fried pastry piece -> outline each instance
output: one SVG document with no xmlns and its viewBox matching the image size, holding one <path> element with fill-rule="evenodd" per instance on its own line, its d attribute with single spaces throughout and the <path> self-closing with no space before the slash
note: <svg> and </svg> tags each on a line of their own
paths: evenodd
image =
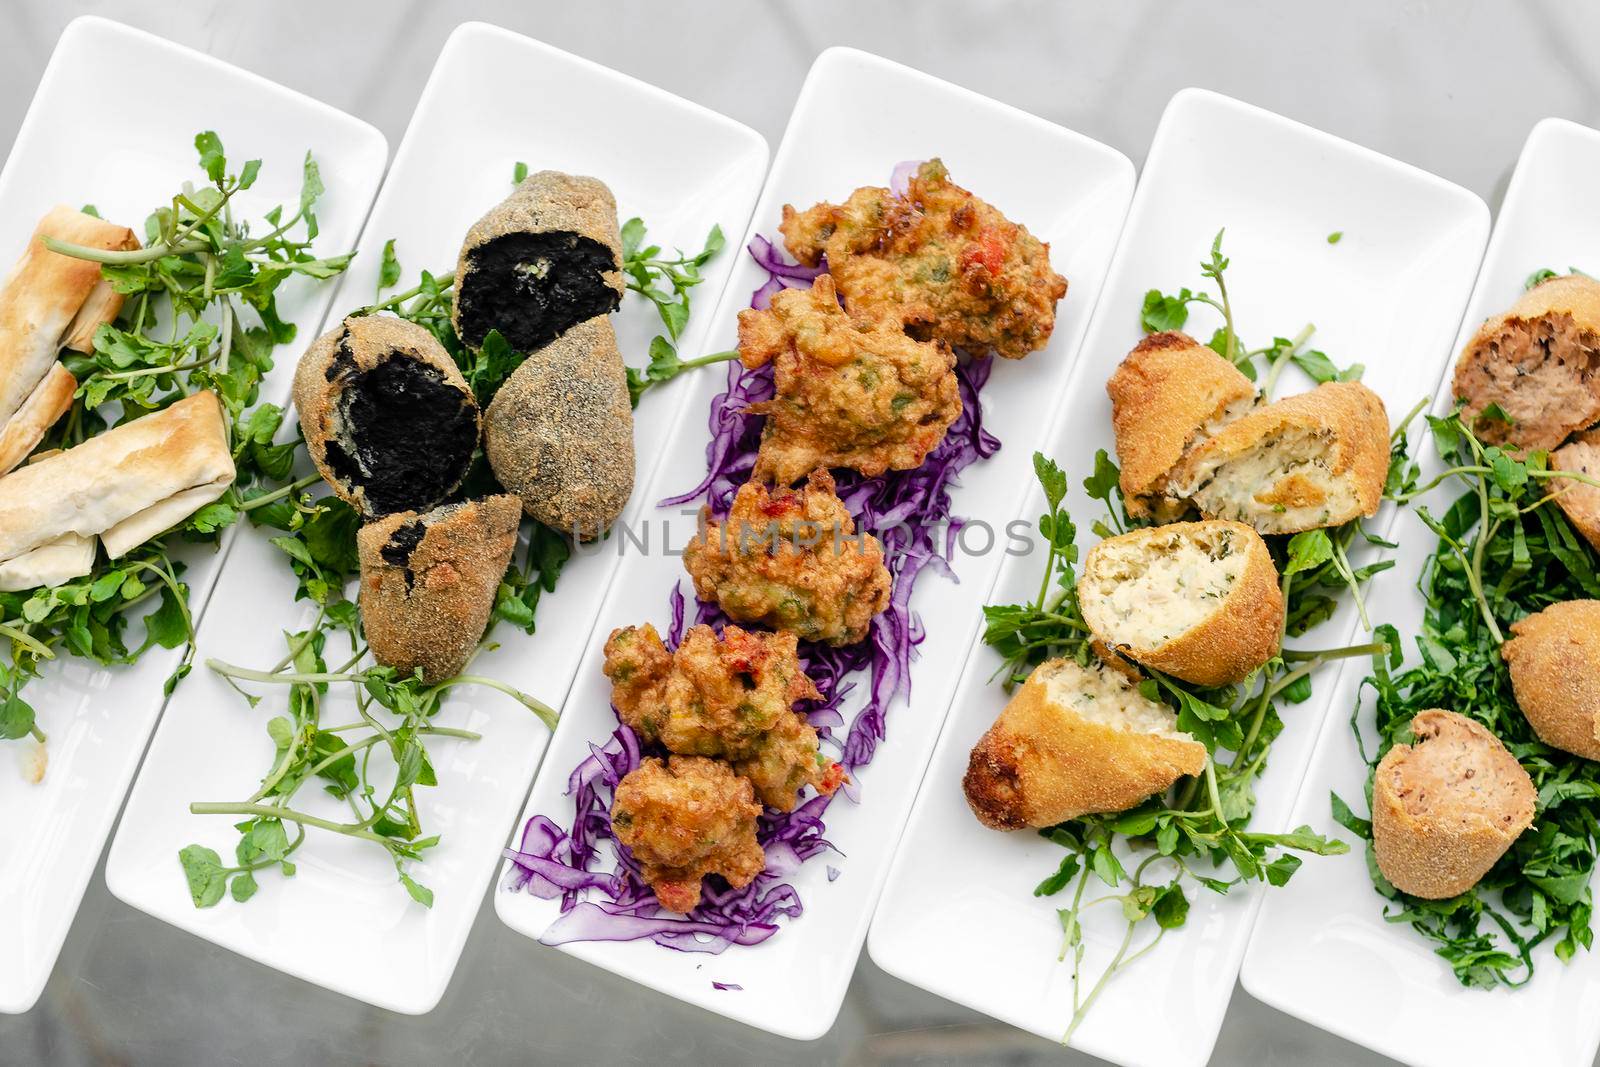
<svg viewBox="0 0 1600 1067">
<path fill-rule="evenodd" d="M 800 213 L 786 204 L 781 228 L 789 252 L 806 265 L 816 266 L 824 256 L 850 314 L 865 323 L 896 323 L 921 340 L 934 339 L 982 356 L 991 350 L 1006 358 L 1020 358 L 1048 344 L 1055 320 L 1055 305 L 1066 293 L 1069 283 L 1050 266 L 1049 247 L 987 203 L 951 181 L 943 162 L 935 158 L 920 165 L 903 197 L 881 187 L 858 188 L 842 205 L 822 203 Z"/>
<path fill-rule="evenodd" d="M 866 638 L 872 618 L 889 605 L 890 579 L 880 542 L 869 534 L 856 535 L 853 518 L 835 493 L 835 481 L 825 469 L 813 471 L 804 489 L 770 489 L 760 482 L 748 482 L 740 488 L 723 522 L 712 521 L 708 508 L 702 514 L 702 531 L 684 549 L 684 563 L 701 601 L 715 601 L 736 621 L 792 631 L 805 640 L 851 645 Z"/>
<path fill-rule="evenodd" d="M 1568 435 L 1600 421 L 1600 281 L 1578 274 L 1549 278 L 1524 294 L 1506 313 L 1487 320 L 1460 354 L 1454 376 L 1454 396 L 1465 404 L 1463 418 L 1482 442 L 1522 449 L 1555 449 Z"/>
<path fill-rule="evenodd" d="M 475 396 L 449 353 L 427 329 L 391 315 L 350 316 L 311 345 L 297 364 L 293 394 L 309 456 L 334 493 L 368 517 L 432 509 L 455 493 L 466 477 L 479 440 L 480 420 Z"/>
<path fill-rule="evenodd" d="M 673 755 L 664 763 L 660 758 L 646 758 L 618 784 L 610 814 L 616 838 L 631 850 L 660 905 L 671 912 L 688 913 L 699 904 L 704 876 L 718 873 L 735 889 L 747 886 L 765 868 L 765 854 L 756 837 L 756 821 L 761 811 L 750 782 L 735 775 L 727 765 L 711 759 Z"/>
<path fill-rule="evenodd" d="M 1278 652 L 1286 612 L 1278 575 L 1266 542 L 1251 527 L 1231 521 L 1207 520 L 1139 529 L 1100 541 L 1086 554 L 1077 586 L 1083 615 L 1104 658 L 1115 667 L 1115 657 L 1124 657 L 1199 685 L 1216 686 L 1240 682 Z"/>
<path fill-rule="evenodd" d="M 843 779 L 839 771 L 819 756 L 815 732 L 792 708 L 796 701 L 820 696 L 799 665 L 794 633 L 751 633 L 729 624 L 720 640 L 708 625 L 691 626 L 675 652 L 668 652 L 652 625 L 615 630 L 606 644 L 604 672 L 613 682 L 612 701 L 622 719 L 647 744 L 659 744 L 671 753 L 728 759 L 752 778 L 765 803 L 780 810 L 792 810 L 799 790 L 808 784 L 829 792 Z"/>
<path fill-rule="evenodd" d="M 1468 891 L 1484 877 L 1532 822 L 1537 808 L 1537 792 L 1528 773 L 1499 739 L 1478 722 L 1449 710 L 1429 709 L 1418 712 L 1411 721 L 1412 745 L 1395 744 L 1380 761 L 1373 780 L 1372 823 L 1375 861 L 1383 874 L 1400 891 L 1426 899 L 1447 899 Z"/>
<path fill-rule="evenodd" d="M 1107 382 L 1122 491 L 1128 513 L 1135 518 L 1153 517 L 1160 522 L 1171 521 L 1183 515 L 1188 503 L 1169 494 L 1167 481 L 1186 453 L 1204 443 L 1228 423 L 1248 412 L 1256 397 L 1254 385 L 1232 363 L 1184 333 L 1171 331 L 1148 335 L 1126 356 Z"/>
<path fill-rule="evenodd" d="M 499 586 L 515 548 L 521 515 L 520 501 L 508 493 L 445 505 L 427 512 L 403 511 L 364 525 L 357 536 L 361 575 L 359 602 L 366 635 L 375 660 L 406 675 L 421 667 L 425 683 L 434 684 L 460 672 L 472 656 L 488 624 Z"/>
<path fill-rule="evenodd" d="M 542 170 L 526 178 L 506 199 L 487 213 L 468 232 L 458 258 L 452 320 L 460 339 L 471 348 L 480 347 L 490 330 L 498 330 L 516 352 L 530 353 L 549 343 L 574 325 L 616 310 L 625 290 L 621 269 L 622 255 L 615 199 L 607 186 L 598 179 Z"/>
<path fill-rule="evenodd" d="M 1590 480 L 1600 480 L 1600 430 L 1590 429 L 1575 436 L 1572 441 L 1550 453 L 1551 469 L 1584 476 L 1585 481 L 1569 478 L 1555 479 L 1550 483 L 1556 502 L 1576 529 L 1596 550 L 1600 552 L 1600 486 L 1590 484 Z"/>
<path fill-rule="evenodd" d="M 1168 489 L 1173 496 L 1189 499 L 1205 519 L 1238 519 L 1264 534 L 1288 534 L 1316 528 L 1338 526 L 1358 517 L 1377 513 L 1390 461 L 1389 423 L 1382 398 L 1360 382 L 1328 382 L 1310 391 L 1260 407 L 1233 421 L 1187 453 L 1169 476 Z"/>
<path fill-rule="evenodd" d="M 1182 776 L 1200 774 L 1207 760 L 1206 746 L 1178 728 L 1175 713 L 1165 704 L 1146 698 L 1118 668 L 1095 661 L 1086 666 L 1057 657 L 1038 666 L 972 751 L 962 785 L 970 807 L 983 825 L 1002 830 L 1049 826 L 1090 813 L 1123 811 L 1168 788 Z"/>
<path fill-rule="evenodd" d="M 1586 599 L 1555 603 L 1510 625 L 1511 638 L 1501 646 L 1502 657 L 1507 662 L 1517 703 L 1541 742 L 1589 760 L 1600 760 L 1600 601 Z"/>
<path fill-rule="evenodd" d="M 838 306 L 832 278 L 822 274 L 810 290 L 792 289 L 775 294 L 768 309 L 739 312 L 740 361 L 750 370 L 773 363 L 776 393 L 772 400 L 750 406 L 750 412 L 767 415 L 753 478 L 788 485 L 819 467 L 848 467 L 870 476 L 917 467 L 940 442 L 962 410 L 953 354 L 944 344 L 915 341 L 891 324 L 861 326 Z"/>
</svg>

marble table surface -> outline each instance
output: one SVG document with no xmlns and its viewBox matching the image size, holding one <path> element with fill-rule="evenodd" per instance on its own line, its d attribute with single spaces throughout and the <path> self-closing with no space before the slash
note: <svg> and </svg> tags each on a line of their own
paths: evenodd
<svg viewBox="0 0 1600 1067">
<path fill-rule="evenodd" d="M 828 45 L 849 44 L 910 64 L 1106 141 L 1140 164 L 1167 98 L 1183 86 L 1200 85 L 1243 98 L 1434 171 L 1497 203 L 1521 143 L 1536 120 L 1553 114 L 1600 126 L 1600 69 L 1585 45 L 1600 36 L 1600 6 L 1549 0 L 1353 0 L 1319 6 L 1252 0 L 1181 5 L 1157 0 L 688 0 L 679 4 L 634 0 L 277 0 L 271 4 L 216 0 L 4 0 L 0 44 L 0 141 L 9 145 L 61 27 L 79 13 L 98 13 L 140 26 L 297 88 L 372 122 L 396 145 L 445 36 L 464 19 L 489 20 L 599 61 L 730 115 L 777 142 L 811 59 Z M 425 1018 L 396 1016 L 312 987 L 177 931 L 112 899 L 96 874 L 44 997 L 29 1014 L 0 1017 L 0 1064 L 492 1063 L 565 1060 L 610 1063 L 1050 1063 L 1094 1061 L 981 1017 L 889 977 L 863 956 L 839 1021 L 823 1040 L 805 1045 L 772 1037 L 657 995 L 508 932 L 485 905 L 444 1003 Z M 1218 1064 L 1368 1064 L 1383 1058 L 1268 1009 L 1238 990 L 1212 1061 Z"/>
</svg>

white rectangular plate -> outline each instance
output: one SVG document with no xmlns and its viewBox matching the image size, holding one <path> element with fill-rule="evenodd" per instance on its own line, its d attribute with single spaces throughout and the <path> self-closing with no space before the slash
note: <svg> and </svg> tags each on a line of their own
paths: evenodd
<svg viewBox="0 0 1600 1067">
<path fill-rule="evenodd" d="M 70 23 L 56 47 L 0 179 L 0 260 L 9 265 L 22 250 L 38 218 L 54 204 L 95 204 L 102 215 L 142 231 L 145 217 L 188 181 L 203 182 L 192 138 L 207 128 L 219 133 L 235 168 L 251 157 L 263 159 L 260 180 L 236 201 L 252 216 L 298 197 L 304 152 L 313 151 L 328 190 L 316 209 L 323 230 L 317 246 L 335 253 L 352 247 L 382 176 L 388 144 L 377 130 L 328 106 L 192 50 L 104 19 L 85 17 Z M 155 648 L 129 668 L 110 669 L 64 657 L 24 690 L 50 740 L 48 774 L 40 786 L 25 784 L 16 759 L 32 742 L 5 742 L 0 768 L 0 915 L 0 1011 L 26 1011 L 43 989 L 163 702 L 162 683 L 179 662 L 180 653 Z M 294 280 L 280 290 L 280 312 L 306 336 L 321 322 L 333 290 Z M 202 612 L 223 554 L 206 549 L 184 552 L 193 611 Z M 289 372 L 282 365 L 271 376 L 267 392 L 286 392 Z"/>
<path fill-rule="evenodd" d="M 381 853 L 315 834 L 301 850 L 295 878 L 265 877 L 255 899 L 199 911 L 191 904 L 176 854 L 194 840 L 231 855 L 235 834 L 226 818 L 198 818 L 186 810 L 191 801 L 244 799 L 271 763 L 273 747 L 265 732 L 270 702 L 253 711 L 218 678 L 202 668 L 175 697 L 133 792 L 107 866 L 111 892 L 142 910 L 278 969 L 378 1005 L 407 1013 L 431 1011 L 448 984 L 510 826 L 547 742 L 546 728 L 517 704 L 491 690 L 455 689 L 437 721 L 484 733 L 481 743 L 436 740 L 429 747 L 440 785 L 420 794 L 426 831 L 444 836 L 413 875 L 436 893 L 432 910 L 411 902 Z M 697 252 L 712 226 L 743 231 L 769 158 L 763 138 L 737 123 L 598 65 L 493 26 L 466 23 L 451 35 L 427 84 L 366 229 L 360 254 L 339 292 L 333 317 L 374 301 L 383 245 L 392 236 L 404 268 L 400 286 L 413 285 L 419 270 L 451 271 L 468 226 L 510 192 L 514 163 L 598 176 L 613 189 L 623 218 L 641 215 L 655 241 Z M 569 563 L 556 593 L 540 601 L 535 638 L 503 625 L 495 633 L 502 646 L 477 658 L 472 669 L 514 685 L 560 708 L 617 557 L 609 550 L 582 553 Z M 311 621 L 280 553 L 258 530 L 240 539 L 218 586 L 217 608 L 201 631 L 200 654 L 250 666 L 268 666 L 282 654 L 282 633 Z M 670 386 L 646 395 L 635 427 L 642 485 L 684 391 Z M 625 356 L 637 364 L 660 324 L 654 310 L 630 294 L 615 322 Z M 730 248 L 708 266 L 683 348 L 698 349 L 715 299 L 737 256 Z"/>
<path fill-rule="evenodd" d="M 1174 97 L 1161 120 L 1109 278 L 1046 449 L 1067 471 L 1082 550 L 1095 540 L 1089 528 L 1104 510 L 1081 490 L 1098 448 L 1114 453 L 1105 380 L 1140 337 L 1139 312 L 1145 291 L 1207 288 L 1197 271 L 1219 228 L 1226 227 L 1227 282 L 1241 336 L 1255 347 L 1315 323 L 1314 345 L 1340 364 L 1365 363 L 1364 381 L 1383 397 L 1393 420 L 1433 391 L 1487 235 L 1488 213 L 1480 199 L 1433 176 L 1265 111 L 1207 91 L 1187 90 Z M 1056 868 L 1063 850 L 1031 832 L 999 833 L 979 825 L 964 800 L 961 783 L 971 748 L 1000 712 L 1007 697 L 991 679 L 1001 660 L 983 646 L 969 660 L 875 917 L 869 947 L 875 962 L 901 978 L 1046 1037 L 1060 1039 L 1071 1015 L 1070 965 L 1058 963 L 1061 898 L 1032 898 L 1033 887 Z M 1207 1060 L 1224 1016 L 1258 897 L 1237 889 L 1226 898 L 1192 890 L 1188 923 L 1109 984 L 1073 1039 L 1073 1046 L 1127 1064 L 1198 1064 Z M 1307 703 L 1282 709 L 1287 726 L 1258 785 L 1254 829 L 1283 829 L 1326 699 L 1321 692 Z M 1113 907 L 1086 912 L 1086 975 L 1092 984 L 1126 929 Z M 1023 603 L 1037 593 L 1043 559 L 1038 554 L 1007 558 L 989 601 Z M 1336 646 L 1358 623 L 1346 609 L 1299 642 L 1302 647 Z M 1032 522 L 1045 506 L 1025 475 L 1010 486 L 1027 494 L 1012 512 Z M 1191 310 L 1190 328 L 1204 340 L 1213 328 L 1207 309 Z M 1285 375 L 1274 395 L 1291 396 L 1311 383 Z M 1151 1005 L 1160 1005 L 1161 1025 L 1151 1025 Z"/>
<path fill-rule="evenodd" d="M 1272 894 L 1261 913 L 1240 978 L 1256 999 L 1406 1063 L 1438 1065 L 1502 1061 L 1574 1066 L 1591 1064 L 1600 1045 L 1600 960 L 1584 951 L 1565 967 L 1545 947 L 1537 952 L 1535 978 L 1520 990 L 1473 991 L 1459 985 L 1445 962 L 1407 926 L 1384 922 L 1384 901 L 1372 887 L 1360 841 L 1349 855 L 1307 864 L 1284 891 Z M 1593 210 L 1593 175 L 1600 166 L 1600 132 L 1552 118 L 1535 127 L 1526 143 L 1498 216 L 1491 242 L 1451 356 L 1460 351 L 1484 320 L 1506 309 L 1522 292 L 1526 277 L 1538 268 L 1600 270 L 1600 218 Z M 1363 815 L 1366 773 L 1347 719 L 1370 667 L 1365 660 L 1345 664 L 1333 689 L 1333 712 L 1326 719 L 1292 819 L 1349 838 L 1331 819 L 1329 795 L 1336 791 Z M 1399 580 L 1383 584 L 1369 604 L 1374 618 L 1398 626 L 1411 662 L 1424 607 L 1414 583 L 1437 539 L 1409 511 L 1396 528 Z M 1453 406 L 1448 373 L 1439 385 L 1435 412 L 1446 413 Z M 1423 442 L 1425 478 L 1442 469 L 1430 443 Z M 1454 490 L 1446 487 L 1427 503 L 1438 515 Z M 1370 739 L 1371 697 L 1361 714 Z"/>
<path fill-rule="evenodd" d="M 1020 362 L 999 360 L 984 391 L 985 424 L 1004 441 L 998 456 L 967 469 L 953 495 L 953 514 L 990 517 L 1009 505 L 1078 348 L 1132 193 L 1133 168 L 1124 156 L 1087 138 L 904 67 L 854 50 L 833 49 L 819 57 L 805 82 L 751 226 L 751 234 L 775 234 L 782 206 L 841 200 L 861 185 L 885 184 L 896 162 L 938 155 L 949 165 L 953 178 L 1050 243 L 1053 265 L 1071 282 L 1051 344 Z M 760 946 L 712 957 L 674 952 L 649 943 L 576 943 L 562 949 L 671 995 L 778 1034 L 807 1040 L 826 1033 L 842 1002 L 891 850 L 930 751 L 998 558 L 996 554 L 957 557 L 958 585 L 929 573 L 918 583 L 912 602 L 929 632 L 912 669 L 911 706 L 895 706 L 889 715 L 888 738 L 859 779 L 860 806 L 841 800 L 829 809 L 826 835 L 845 857 L 815 858 L 790 879 L 805 901 L 806 914 Z M 668 594 L 681 579 L 693 596 L 677 555 L 634 553 L 625 560 L 613 584 L 524 819 L 538 813 L 570 826 L 573 804 L 564 794 L 569 771 L 616 727 L 601 666 L 603 642 L 615 627 L 652 620 L 665 631 Z M 692 486 L 705 474 L 706 413 L 725 376 L 701 375 L 646 498 L 654 503 Z M 718 349 L 734 345 L 736 318 L 766 275 L 744 254 L 717 310 L 711 340 Z M 502 891 L 496 897 L 497 912 L 514 929 L 536 938 L 558 917 L 558 902 Z M 680 549 L 694 522 L 672 507 L 657 512 L 657 522 L 673 519 Z M 711 980 L 742 985 L 742 990 L 714 991 Z M 835 883 L 824 877 L 828 863 L 843 871 Z"/>
</svg>

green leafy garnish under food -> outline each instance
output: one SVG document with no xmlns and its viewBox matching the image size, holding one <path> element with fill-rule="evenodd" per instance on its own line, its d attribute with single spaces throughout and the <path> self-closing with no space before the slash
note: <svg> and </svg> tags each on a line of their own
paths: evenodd
<svg viewBox="0 0 1600 1067">
<path fill-rule="evenodd" d="M 186 184 L 144 221 L 144 248 L 128 251 L 88 249 L 45 238 L 55 252 L 101 263 L 102 276 L 126 299 L 117 322 L 99 327 L 91 354 L 64 352 L 61 360 L 79 381 L 72 406 L 42 442 L 41 449 L 69 448 L 109 428 L 161 409 L 201 389 L 214 389 L 222 403 L 237 474 L 236 484 L 173 529 L 114 562 L 101 555 L 89 575 L 52 588 L 0 593 L 0 633 L 11 650 L 9 664 L 0 664 L 0 739 L 46 738 L 22 692 L 43 661 L 61 654 L 81 656 L 103 665 L 132 663 L 152 646 L 186 649 L 165 687 L 169 692 L 190 671 L 193 651 L 188 589 L 176 551 L 181 543 L 214 543 L 239 516 L 274 499 L 293 462 L 293 445 L 273 443 L 284 416 L 279 406 L 258 402 L 260 382 L 273 365 L 275 348 L 295 339 L 295 326 L 280 319 L 276 301 L 280 286 L 293 276 L 325 281 L 344 270 L 352 256 L 318 257 L 310 250 L 318 232 L 315 207 L 324 190 L 317 164 L 308 152 L 303 162 L 301 190 L 296 204 L 272 209 L 254 227 L 236 215 L 234 199 L 255 183 L 262 164 L 254 159 L 233 170 L 217 133 L 204 131 L 194 141 L 206 183 Z M 143 612 L 144 637 L 130 644 L 126 627 Z"/>
<path fill-rule="evenodd" d="M 1157 945 L 1166 930 L 1184 925 L 1189 907 L 1185 881 L 1223 895 L 1246 881 L 1284 885 L 1303 862 L 1297 853 L 1328 855 L 1348 852 L 1348 845 L 1302 826 L 1284 834 L 1250 831 L 1256 782 L 1265 767 L 1272 743 L 1285 727 L 1278 707 L 1309 699 L 1315 669 L 1337 659 L 1383 653 L 1389 637 L 1338 648 L 1286 648 L 1233 687 L 1203 688 L 1149 669 L 1139 687 L 1144 696 L 1170 705 L 1180 728 L 1205 745 L 1210 755 L 1204 771 L 1129 811 L 1077 818 L 1039 833 L 1067 850 L 1057 869 L 1037 885 L 1035 896 L 1053 896 L 1071 890 L 1070 903 L 1058 911 L 1063 933 L 1062 960 L 1072 957 L 1074 1000 L 1065 1039 L 1070 1039 L 1111 977 Z M 1007 689 L 1023 681 L 1039 663 L 1059 655 L 1087 665 L 1095 655 L 1077 597 L 1078 528 L 1065 506 L 1069 479 L 1059 464 L 1037 453 L 1033 463 L 1047 506 L 1037 525 L 1049 549 L 1039 591 L 1030 603 L 986 606 L 984 640 L 1005 659 L 997 676 Z M 1393 548 L 1355 521 L 1339 527 L 1268 538 L 1286 605 L 1285 637 L 1298 638 L 1334 613 L 1341 595 L 1350 594 L 1365 619 L 1360 590 L 1371 576 L 1394 565 L 1387 561 L 1355 566 L 1349 555 L 1360 541 Z M 1223 317 L 1209 345 L 1254 380 L 1264 373 L 1260 396 L 1267 400 L 1283 368 L 1293 362 L 1318 382 L 1355 378 L 1360 367 L 1340 369 L 1322 353 L 1304 348 L 1312 330 L 1250 350 L 1235 333 L 1219 233 L 1201 273 L 1215 284 L 1218 297 L 1185 289 L 1172 296 L 1153 289 L 1144 298 L 1140 321 L 1147 331 L 1178 329 L 1186 323 L 1191 305 L 1208 305 Z M 1080 923 L 1084 910 L 1103 901 L 1117 901 L 1127 928 L 1118 949 L 1086 993 L 1081 982 L 1087 948 Z M 1091 528 L 1102 538 L 1136 527 L 1122 503 L 1117 464 L 1101 449 L 1082 488 L 1106 510 Z M 1415 411 L 1395 431 L 1386 495 L 1393 497 L 1415 488 L 1416 466 L 1409 458 L 1404 431 Z M 1154 933 L 1135 949 L 1136 933 L 1153 922 Z M 1091 880 L 1114 892 L 1088 895 Z"/>
<path fill-rule="evenodd" d="M 1409 743 L 1411 717 L 1429 708 L 1448 709 L 1479 721 L 1501 740 L 1530 775 L 1539 795 L 1535 820 L 1476 887 L 1449 900 L 1425 900 L 1402 893 L 1383 877 L 1371 855 L 1371 825 L 1338 796 L 1332 798 L 1334 819 L 1368 841 L 1368 867 L 1378 892 L 1390 901 L 1384 918 L 1410 926 L 1432 943 L 1464 985 L 1483 988 L 1523 985 L 1535 973 L 1534 949 L 1548 940 L 1563 962 L 1592 945 L 1592 878 L 1600 833 L 1594 801 L 1600 797 L 1600 764 L 1541 744 L 1519 708 L 1500 649 L 1512 623 L 1558 602 L 1600 597 L 1600 574 L 1595 557 L 1552 496 L 1581 476 L 1550 469 L 1547 454 L 1535 451 L 1520 459 L 1495 446 L 1482 444 L 1457 414 L 1429 420 L 1435 445 L 1447 468 L 1431 481 L 1408 490 L 1407 500 L 1448 485 L 1463 489 L 1440 515 L 1421 505 L 1416 514 L 1439 539 L 1417 586 L 1426 601 L 1422 630 L 1415 640 L 1418 659 L 1407 665 L 1397 631 L 1381 627 L 1389 652 L 1373 657 L 1373 672 L 1362 687 L 1373 692 L 1376 745 L 1369 753 L 1358 701 L 1351 725 L 1371 769 L 1396 743 Z M 1365 792 L 1370 811 L 1372 776 L 1369 771 Z"/>
</svg>

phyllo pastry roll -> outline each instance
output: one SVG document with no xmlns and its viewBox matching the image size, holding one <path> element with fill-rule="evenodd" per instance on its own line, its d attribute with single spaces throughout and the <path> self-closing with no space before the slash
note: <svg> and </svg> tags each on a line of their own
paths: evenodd
<svg viewBox="0 0 1600 1067">
<path fill-rule="evenodd" d="M 96 327 L 115 318 L 123 299 L 102 279 L 99 263 L 53 252 L 44 245 L 45 237 L 104 251 L 137 248 L 139 243 L 130 229 L 63 206 L 53 209 L 38 223 L 25 251 L 0 287 L 0 474 L 12 468 L 26 456 L 67 406 L 60 402 L 66 371 L 58 370 L 57 357 L 62 347 L 90 350 Z"/>
<path fill-rule="evenodd" d="M 71 535 L 101 538 L 110 557 L 115 559 L 178 523 L 205 504 L 220 497 L 235 477 L 220 402 L 209 390 L 109 430 L 78 445 L 28 465 L 0 479 L 0 565 Z"/>
</svg>

